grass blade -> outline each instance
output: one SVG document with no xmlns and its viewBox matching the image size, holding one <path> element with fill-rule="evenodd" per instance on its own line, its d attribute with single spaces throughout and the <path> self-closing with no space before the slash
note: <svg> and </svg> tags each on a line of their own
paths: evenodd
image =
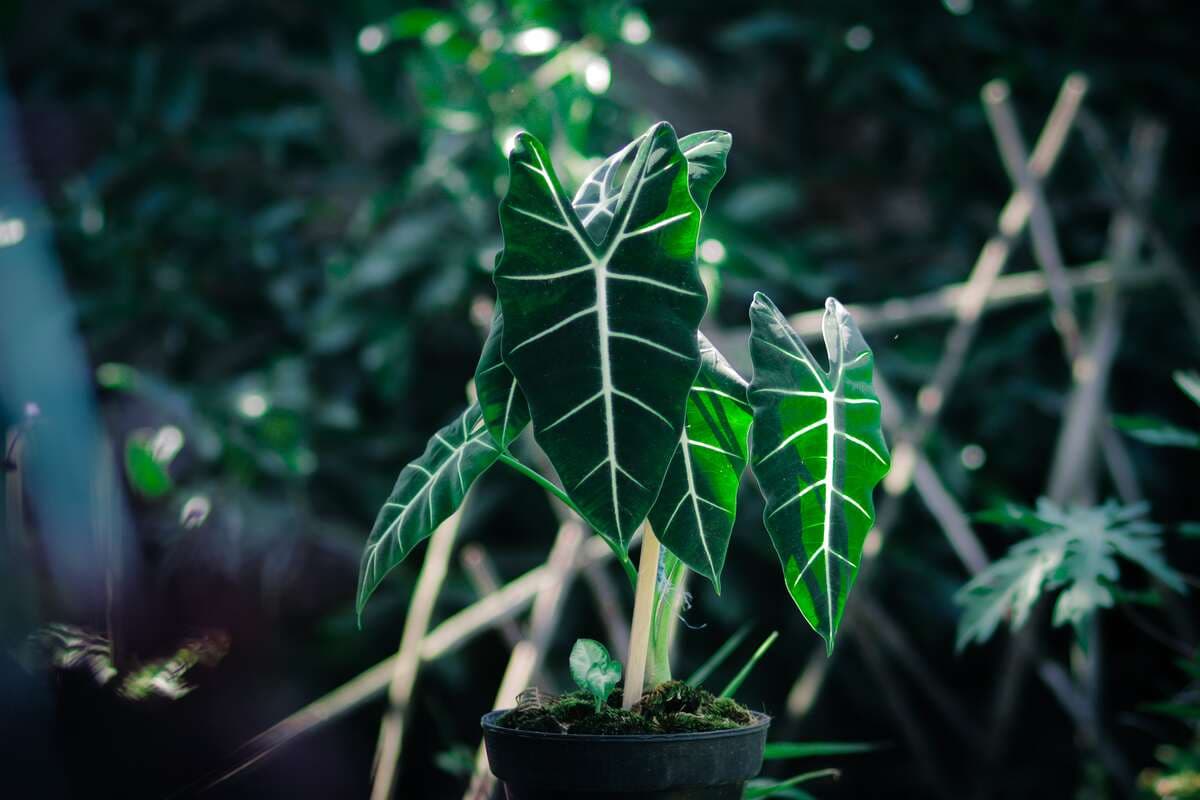
<svg viewBox="0 0 1200 800">
<path fill-rule="evenodd" d="M 720 697 L 731 697 L 740 687 L 749 674 L 766 652 L 774 643 L 779 636 L 778 631 L 773 631 L 754 653 L 749 660 L 722 691 Z"/>
<path fill-rule="evenodd" d="M 752 623 L 747 623 L 737 631 L 703 664 L 686 680 L 687 684 L 694 687 L 699 686 L 709 678 L 740 645 L 745 639 L 753 627 Z"/>
<path fill-rule="evenodd" d="M 855 754 L 873 751 L 880 749 L 881 744 L 861 742 L 773 742 L 767 744 L 764 756 L 767 760 L 795 759 L 822 756 L 831 756 Z"/>
<path fill-rule="evenodd" d="M 743 800 L 755 800 L 759 798 L 768 798 L 778 793 L 782 794 L 782 790 L 789 789 L 802 783 L 827 777 L 836 778 L 840 776 L 840 770 L 832 768 L 828 768 L 819 770 L 803 773 L 786 780 L 764 786 L 760 785 L 748 786 L 743 795 Z"/>
</svg>

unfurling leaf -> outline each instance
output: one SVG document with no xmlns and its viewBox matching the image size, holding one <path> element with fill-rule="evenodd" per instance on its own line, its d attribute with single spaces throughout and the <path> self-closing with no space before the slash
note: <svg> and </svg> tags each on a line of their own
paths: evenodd
<svg viewBox="0 0 1200 800">
<path fill-rule="evenodd" d="M 580 639 L 573 645 L 569 660 L 571 674 L 573 679 L 578 686 L 592 695 L 597 713 L 602 709 L 605 703 L 621 678 L 622 666 L 618 661 L 611 659 L 607 650 L 601 643 L 590 639 Z"/>
<path fill-rule="evenodd" d="M 955 598 L 964 611 L 959 624 L 958 647 L 988 640 L 1006 618 L 1014 631 L 1024 623 L 1043 592 L 1063 588 L 1054 608 L 1053 624 L 1059 626 L 1071 623 L 1082 636 L 1085 621 L 1098 609 L 1114 605 L 1113 586 L 1119 578 L 1118 555 L 1137 564 L 1176 592 L 1186 591 L 1181 577 L 1163 560 L 1160 551 L 1160 527 L 1145 520 L 1146 504 L 1123 507 L 1112 501 L 1098 507 L 1064 509 L 1044 499 L 1039 501 L 1036 511 L 1022 514 L 1025 519 L 1034 515 L 1046 530 L 1013 546 L 1006 555 L 965 585 Z M 1035 531 L 1036 526 L 1022 525 Z"/>
<path fill-rule="evenodd" d="M 707 301 L 694 260 L 700 213 L 687 187 L 687 165 L 669 125 L 657 124 L 641 138 L 613 208 L 613 218 L 601 240 L 593 237 L 567 200 L 543 146 L 529 134 L 520 134 L 510 156 L 510 186 L 500 210 L 505 249 L 494 276 L 504 313 L 503 360 L 514 373 L 528 401 L 537 439 L 588 522 L 617 548 L 623 551 L 655 500 L 683 427 L 688 392 L 700 365 L 696 331 Z"/>
<path fill-rule="evenodd" d="M 458 418 L 433 435 L 422 455 L 402 470 L 390 496 L 379 512 L 362 557 L 357 600 L 357 612 L 360 616 L 369 597 L 385 576 L 407 556 L 415 546 L 432 534 L 438 525 L 458 509 L 472 483 L 497 460 L 500 454 L 485 425 L 479 405 L 472 405 Z"/>
<path fill-rule="evenodd" d="M 764 521 L 783 566 L 787 588 L 808 622 L 825 639 L 830 652 L 857 571 L 864 540 L 874 521 L 873 489 L 887 472 L 891 461 L 881 428 L 880 403 L 873 389 L 873 354 L 846 310 L 833 298 L 827 300 L 822 329 L 829 362 L 828 372 L 822 368 L 777 308 L 763 294 L 756 294 L 751 310 L 751 358 L 755 369 L 748 396 L 755 415 L 750 434 L 751 465 L 766 499 Z"/>
<path fill-rule="evenodd" d="M 747 384 L 708 341 L 700 336 L 701 368 L 690 392 L 685 427 L 649 519 L 663 545 L 689 568 L 712 581 L 719 594 L 720 578 L 735 518 L 737 494 L 746 461 L 746 436 L 752 417 L 746 394 Z"/>
</svg>

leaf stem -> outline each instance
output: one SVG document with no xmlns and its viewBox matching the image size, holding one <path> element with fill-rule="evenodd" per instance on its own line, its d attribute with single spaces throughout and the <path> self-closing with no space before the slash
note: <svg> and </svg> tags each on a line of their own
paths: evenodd
<svg viewBox="0 0 1200 800">
<path fill-rule="evenodd" d="M 498 460 L 536 483 L 554 496 L 581 518 L 586 520 L 585 516 L 564 491 L 542 475 L 513 456 L 505 450 L 499 456 Z M 616 544 L 605 537 L 606 541 L 613 550 L 631 585 L 636 587 L 637 581 L 637 571 L 627 553 Z"/>
<path fill-rule="evenodd" d="M 499 455 L 499 460 L 516 471 L 532 480 L 553 495 L 582 518 L 582 513 L 566 493 L 552 482 L 507 452 L 503 452 Z"/>
</svg>

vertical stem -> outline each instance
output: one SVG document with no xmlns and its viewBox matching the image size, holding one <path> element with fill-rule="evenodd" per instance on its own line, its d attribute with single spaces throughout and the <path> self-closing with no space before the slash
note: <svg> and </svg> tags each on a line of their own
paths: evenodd
<svg viewBox="0 0 1200 800">
<path fill-rule="evenodd" d="M 656 585 L 647 670 L 647 681 L 651 687 L 672 680 L 670 663 L 672 650 L 686 593 L 687 569 L 679 559 L 669 552 L 660 549 L 660 578 Z"/>
<path fill-rule="evenodd" d="M 654 603 L 654 590 L 656 582 L 660 548 L 650 524 L 643 523 L 643 539 L 640 553 L 630 640 L 630 647 L 626 666 L 622 708 L 629 709 L 641 698 L 644 684 Z"/>
</svg>

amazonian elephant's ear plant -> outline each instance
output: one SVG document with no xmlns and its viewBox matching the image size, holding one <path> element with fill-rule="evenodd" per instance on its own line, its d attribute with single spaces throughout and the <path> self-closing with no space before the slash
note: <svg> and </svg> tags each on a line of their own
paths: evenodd
<svg viewBox="0 0 1200 800">
<path fill-rule="evenodd" d="M 670 125 L 660 122 L 597 167 L 572 199 L 566 194 L 543 145 L 529 133 L 517 135 L 510 157 L 510 184 L 499 210 L 505 246 L 493 274 L 499 300 L 475 378 L 478 401 L 433 437 L 423 455 L 406 467 L 379 515 L 363 556 L 358 597 L 358 613 L 385 575 L 459 506 L 472 483 L 498 459 L 546 484 L 507 449 L 528 424 L 563 483 L 553 488 L 611 547 L 639 586 L 624 698 L 626 708 L 640 697 L 650 627 L 648 605 L 659 564 L 644 555 L 664 547 L 662 558 L 707 577 L 718 592 L 734 519 L 741 475 L 748 460 L 766 500 L 764 522 L 782 564 L 785 586 L 807 620 L 831 649 L 874 514 L 872 491 L 888 470 L 889 454 L 881 432 L 879 401 L 872 388 L 873 355 L 845 308 L 832 298 L 827 301 L 822 332 L 829 366 L 822 366 L 768 298 L 758 293 L 750 307 L 752 379 L 748 384 L 698 330 L 708 302 L 696 261 L 698 231 L 710 194 L 724 173 L 731 136 L 714 130 L 677 139 Z M 644 533 L 642 566 L 636 575 L 626 552 L 639 529 Z M 670 673 L 659 663 L 652 681 Z"/>
</svg>

